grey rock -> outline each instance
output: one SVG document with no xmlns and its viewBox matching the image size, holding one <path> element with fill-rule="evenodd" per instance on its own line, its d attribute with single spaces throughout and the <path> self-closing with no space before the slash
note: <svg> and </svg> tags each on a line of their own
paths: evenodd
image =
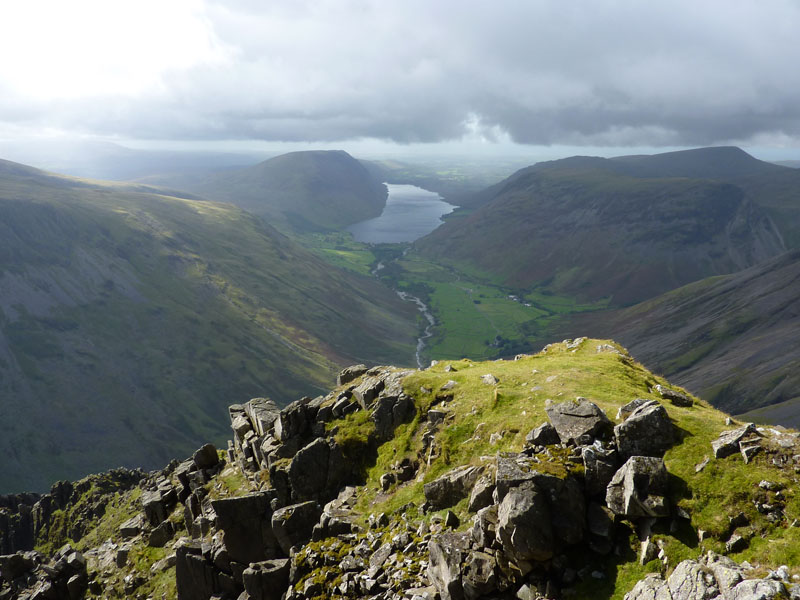
<svg viewBox="0 0 800 600">
<path fill-rule="evenodd" d="M 351 382 L 365 373 L 366 373 L 367 369 L 366 365 L 359 364 L 357 365 L 350 366 L 342 370 L 337 377 L 337 386 L 345 385 Z"/>
<path fill-rule="evenodd" d="M 482 471 L 482 467 L 468 466 L 463 466 L 450 471 L 439 478 L 424 485 L 424 493 L 427 503 L 435 510 L 452 506 L 469 494 Z"/>
<path fill-rule="evenodd" d="M 491 505 L 479 510 L 473 520 L 473 525 L 470 531 L 472 541 L 480 548 L 487 548 L 491 547 L 496 538 L 496 533 L 498 521 L 498 509 L 497 505 Z"/>
<path fill-rule="evenodd" d="M 726 551 L 729 553 L 735 553 L 740 552 L 747 548 L 749 544 L 748 540 L 744 537 L 738 534 L 733 534 L 726 543 Z"/>
<path fill-rule="evenodd" d="M 145 516 L 149 523 L 154 526 L 158 525 L 166 519 L 169 513 L 165 502 L 163 501 L 161 492 L 157 491 L 144 491 L 141 497 L 141 501 Z"/>
<path fill-rule="evenodd" d="M 255 433 L 259 436 L 264 436 L 270 431 L 274 424 L 280 413 L 280 408 L 270 398 L 253 398 L 244 404 L 244 409 L 254 429 Z"/>
<path fill-rule="evenodd" d="M 428 544 L 429 561 L 428 568 L 428 577 L 443 600 L 461 600 L 465 597 L 461 577 L 462 571 L 462 563 L 470 547 L 470 540 L 468 534 L 447 532 L 432 537 Z"/>
<path fill-rule="evenodd" d="M 605 447 L 598 442 L 589 446 L 585 446 L 581 448 L 581 455 L 584 466 L 586 493 L 589 497 L 604 493 L 608 485 L 617 471 L 619 463 L 618 454 L 614 449 Z"/>
<path fill-rule="evenodd" d="M 668 516 L 669 512 L 666 496 L 668 489 L 668 478 L 663 459 L 653 457 L 633 456 L 619 469 L 607 487 L 606 504 L 616 514 L 631 517 L 659 517 Z"/>
<path fill-rule="evenodd" d="M 510 489 L 503 499 L 498 510 L 498 521 L 496 537 L 506 553 L 516 562 L 541 561 L 550 559 L 554 554 L 555 541 L 549 504 L 545 495 L 534 483 L 529 481 Z"/>
<path fill-rule="evenodd" d="M 278 440 L 285 443 L 294 438 L 304 436 L 308 431 L 310 424 L 309 416 L 306 406 L 312 400 L 309 398 L 303 398 L 303 399 L 292 402 L 281 411 L 273 423 L 274 437 Z"/>
<path fill-rule="evenodd" d="M 212 444 L 208 443 L 201 447 L 201 448 L 194 452 L 193 459 L 194 464 L 200 469 L 209 469 L 215 467 L 219 462 L 219 458 L 216 447 Z"/>
<path fill-rule="evenodd" d="M 416 415 L 416 407 L 413 399 L 402 392 L 399 396 L 382 396 L 375 402 L 372 411 L 371 418 L 375 424 L 375 433 L 378 440 L 386 440 L 390 439 L 394 431 L 398 426 L 411 420 Z"/>
<path fill-rule="evenodd" d="M 361 384 L 354 388 L 352 392 L 355 399 L 364 410 L 368 409 L 384 388 L 385 383 L 383 378 L 372 376 L 363 379 Z"/>
<path fill-rule="evenodd" d="M 737 429 L 722 432 L 718 438 L 711 443 L 715 458 L 724 458 L 739 451 L 739 442 L 748 435 L 757 434 L 756 426 L 752 423 L 748 423 Z"/>
<path fill-rule="evenodd" d="M 764 579 L 749 579 L 741 582 L 730 590 L 728 598 L 731 600 L 771 600 L 775 598 L 784 598 L 786 593 L 784 585 L 780 582 L 774 580 Z"/>
<path fill-rule="evenodd" d="M 674 428 L 664 407 L 656 401 L 652 400 L 643 404 L 634 410 L 624 422 L 614 428 L 614 433 L 618 450 L 624 460 L 632 456 L 662 456 L 673 445 L 675 436 Z"/>
<path fill-rule="evenodd" d="M 589 533 L 595 536 L 610 540 L 614 537 L 614 515 L 612 511 L 604 506 L 596 502 L 590 502 L 587 509 L 587 525 Z"/>
<path fill-rule="evenodd" d="M 273 533 L 284 553 L 288 554 L 292 547 L 301 545 L 310 541 L 313 528 L 317 523 L 322 513 L 322 509 L 316 501 L 309 501 L 289 506 L 277 510 L 273 513 L 271 521 Z"/>
<path fill-rule="evenodd" d="M 226 548 L 232 561 L 247 564 L 280 557 L 280 548 L 272 530 L 271 521 L 272 513 L 269 494 L 263 492 L 237 497 L 214 500 L 210 502 L 217 517 L 217 527 L 223 531 Z"/>
<path fill-rule="evenodd" d="M 641 398 L 637 398 L 619 408 L 616 417 L 617 420 L 625 420 L 635 409 L 649 401 Z"/>
<path fill-rule="evenodd" d="M 166 520 L 151 531 L 148 541 L 148 545 L 152 547 L 156 547 L 160 548 L 165 546 L 172 538 L 175 532 L 175 526 L 171 521 Z"/>
<path fill-rule="evenodd" d="M 557 404 L 551 404 L 545 408 L 548 418 L 557 432 L 561 442 L 576 442 L 581 438 L 585 436 L 596 438 L 611 430 L 613 425 L 603 411 L 595 404 L 584 398 L 579 397 L 575 400 Z"/>
<path fill-rule="evenodd" d="M 216 593 L 220 592 L 214 567 L 205 560 L 198 545 L 182 544 L 176 548 L 176 570 L 175 574 L 178 597 L 182 600 L 207 600 Z"/>
<path fill-rule="evenodd" d="M 140 533 L 144 525 L 144 520 L 142 514 L 137 514 L 137 515 L 126 521 L 120 526 L 119 531 L 123 538 L 130 538 L 134 537 Z"/>
<path fill-rule="evenodd" d="M 717 590 L 713 577 L 706 573 L 699 563 L 693 560 L 685 560 L 678 564 L 667 581 L 673 600 L 704 600 L 717 595 Z"/>
<path fill-rule="evenodd" d="M 655 391 L 659 393 L 662 398 L 670 400 L 673 405 L 683 407 L 690 407 L 693 405 L 693 401 L 685 394 L 676 390 L 670 389 L 658 384 L 654 386 Z"/>
<path fill-rule="evenodd" d="M 724 598 L 728 598 L 730 590 L 740 583 L 744 578 L 744 570 L 730 558 L 711 552 L 707 555 L 706 563 L 708 568 L 712 573 Z"/>
<path fill-rule="evenodd" d="M 529 432 L 525 439 L 527 444 L 537 446 L 545 446 L 558 444 L 561 441 L 555 428 L 549 422 L 545 422 Z"/>
<path fill-rule="evenodd" d="M 292 461 L 288 471 L 288 475 L 294 501 L 316 500 L 325 501 L 335 495 L 348 478 L 350 471 L 349 466 L 345 461 L 340 448 L 331 440 L 318 438 L 297 452 Z"/>
<path fill-rule="evenodd" d="M 495 487 L 492 476 L 484 474 L 477 481 L 474 485 L 470 494 L 468 509 L 471 512 L 475 512 L 492 504 L 493 500 L 492 498 Z"/>
<path fill-rule="evenodd" d="M 276 559 L 252 563 L 243 571 L 242 578 L 245 591 L 251 600 L 280 600 L 285 592 L 289 582 L 289 559 Z"/>
<path fill-rule="evenodd" d="M 650 574 L 636 584 L 633 589 L 624 596 L 624 600 L 672 600 L 670 589 L 666 582 L 658 575 Z"/>
<path fill-rule="evenodd" d="M 495 573 L 495 558 L 492 556 L 483 552 L 476 552 L 474 551 L 469 553 L 465 561 L 462 582 L 463 589 L 466 600 L 476 600 L 481 597 L 496 591 L 497 583 Z"/>
<path fill-rule="evenodd" d="M 484 384 L 491 385 L 497 385 L 499 382 L 498 378 L 491 374 L 486 374 L 481 376 L 481 380 Z"/>
</svg>

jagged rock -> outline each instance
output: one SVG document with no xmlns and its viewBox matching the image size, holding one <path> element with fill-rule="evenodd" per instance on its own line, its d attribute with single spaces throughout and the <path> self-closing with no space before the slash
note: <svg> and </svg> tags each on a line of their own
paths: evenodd
<svg viewBox="0 0 800 600">
<path fill-rule="evenodd" d="M 349 383 L 367 372 L 367 365 L 359 364 L 347 367 L 340 372 L 337 377 L 337 386 L 345 385 Z"/>
<path fill-rule="evenodd" d="M 636 398 L 619 408 L 615 419 L 624 421 L 632 412 L 642 405 L 649 401 L 641 398 Z"/>
<path fill-rule="evenodd" d="M 275 559 L 250 564 L 248 568 L 243 571 L 242 578 L 245 591 L 251 600 L 280 600 L 289 583 L 289 559 Z"/>
<path fill-rule="evenodd" d="M 236 435 L 237 441 L 241 444 L 244 440 L 247 433 L 252 430 L 251 424 L 245 413 L 243 411 L 240 413 L 235 413 L 236 415 L 231 422 L 231 427 Z M 240 406 L 239 404 L 234 406 Z M 229 407 L 230 409 L 234 407 Z"/>
<path fill-rule="evenodd" d="M 146 491 L 142 493 L 141 502 L 146 517 L 150 525 L 157 526 L 166 519 L 169 513 L 160 491 Z"/>
<path fill-rule="evenodd" d="M 496 377 L 492 374 L 486 374 L 482 376 L 481 375 L 481 380 L 484 384 L 491 385 L 497 385 L 499 382 L 498 378 Z"/>
<path fill-rule="evenodd" d="M 551 423 L 545 422 L 528 433 L 525 439 L 527 444 L 537 446 L 545 446 L 558 444 L 561 441 L 556 430 Z"/>
<path fill-rule="evenodd" d="M 497 585 L 495 573 L 495 566 L 496 562 L 494 556 L 478 551 L 474 551 L 469 553 L 465 561 L 462 579 L 463 592 L 466 600 L 476 600 L 481 597 L 491 593 L 496 590 Z"/>
<path fill-rule="evenodd" d="M 213 444 L 209 443 L 203 446 L 194 453 L 192 458 L 195 465 L 200 469 L 211 469 L 219 463 L 219 459 L 216 448 Z"/>
<path fill-rule="evenodd" d="M 152 547 L 162 547 L 166 545 L 169 540 L 171 540 L 175 532 L 174 524 L 170 520 L 165 520 L 158 526 L 152 530 L 148 539 L 148 545 Z"/>
<path fill-rule="evenodd" d="M 271 521 L 272 513 L 269 494 L 262 492 L 244 496 L 215 500 L 211 504 L 217 516 L 217 525 L 224 533 L 225 546 L 232 561 L 247 564 L 280 557 L 280 547 L 272 529 Z"/>
<path fill-rule="evenodd" d="M 497 453 L 496 462 L 496 466 L 495 483 L 496 487 L 495 493 L 497 502 L 502 500 L 506 493 L 513 487 L 521 485 L 523 482 L 533 480 L 538 474 L 536 461 L 532 458 L 522 454 L 506 452 Z"/>
<path fill-rule="evenodd" d="M 784 585 L 778 581 L 766 579 L 749 579 L 741 582 L 729 591 L 728 599 L 733 600 L 771 600 L 775 598 L 785 598 L 786 593 Z"/>
<path fill-rule="evenodd" d="M 137 514 L 137 515 L 126 521 L 119 527 L 120 535 L 124 538 L 130 538 L 134 537 L 140 533 L 144 525 L 144 520 L 142 514 Z"/>
<path fill-rule="evenodd" d="M 693 403 L 692 399 L 685 394 L 676 390 L 670 389 L 658 384 L 654 386 L 655 391 L 659 393 L 662 398 L 670 400 L 673 405 L 683 407 L 691 407 Z"/>
<path fill-rule="evenodd" d="M 542 491 L 531 481 L 526 481 L 519 486 L 511 488 L 503 499 L 498 509 L 498 521 L 496 537 L 506 553 L 516 562 L 541 561 L 547 560 L 553 556 L 555 543 L 551 514 L 547 499 Z"/>
<path fill-rule="evenodd" d="M 213 566 L 207 562 L 202 555 L 199 545 L 189 544 L 181 544 L 176 549 L 176 584 L 178 597 L 182 600 L 207 600 L 220 590 L 216 579 L 216 572 Z"/>
<path fill-rule="evenodd" d="M 607 488 L 606 504 L 614 513 L 630 517 L 659 517 L 668 516 L 669 510 L 666 498 L 668 483 L 668 478 L 663 459 L 653 457 L 633 456 L 617 471 Z"/>
<path fill-rule="evenodd" d="M 724 458 L 739 451 L 739 442 L 748 435 L 757 434 L 756 426 L 752 423 L 749 423 L 737 429 L 722 432 L 717 439 L 711 443 L 715 458 Z"/>
<path fill-rule="evenodd" d="M 473 519 L 473 526 L 470 531 L 471 538 L 477 547 L 486 548 L 490 548 L 496 538 L 496 534 L 498 519 L 498 506 L 493 504 L 479 510 Z"/>
<path fill-rule="evenodd" d="M 579 397 L 575 400 L 557 404 L 551 404 L 545 408 L 548 418 L 556 430 L 561 441 L 575 443 L 585 436 L 596 438 L 611 430 L 613 424 L 598 406 L 584 398 Z"/>
<path fill-rule="evenodd" d="M 730 590 L 743 580 L 744 576 L 744 570 L 731 559 L 709 551 L 706 560 L 707 566 L 714 576 L 722 595 L 728 599 Z"/>
<path fill-rule="evenodd" d="M 470 547 L 470 542 L 468 534 L 447 532 L 433 537 L 429 542 L 428 547 L 429 556 L 428 573 L 429 579 L 441 596 L 442 600 L 463 600 L 464 594 L 461 577 L 463 560 Z"/>
<path fill-rule="evenodd" d="M 307 433 L 311 423 L 312 418 L 307 407 L 311 401 L 307 396 L 288 405 L 279 413 L 273 424 L 273 432 L 276 439 L 284 443 L 294 438 L 301 437 Z"/>
<path fill-rule="evenodd" d="M 280 409 L 275 402 L 268 398 L 259 398 L 250 399 L 244 406 L 244 410 L 252 425 L 255 432 L 258 436 L 264 436 L 273 426 L 280 413 Z"/>
<path fill-rule="evenodd" d="M 672 600 L 670 589 L 666 582 L 658 574 L 649 574 L 635 585 L 633 589 L 624 596 L 624 600 Z"/>
<path fill-rule="evenodd" d="M 371 418 L 375 424 L 375 433 L 378 440 L 386 440 L 390 439 L 393 432 L 399 425 L 409 421 L 413 418 L 416 412 L 416 407 L 412 398 L 402 393 L 398 396 L 382 396 L 376 401 L 372 410 Z"/>
<path fill-rule="evenodd" d="M 698 562 L 691 560 L 685 560 L 678 564 L 667 581 L 673 600 L 704 600 L 718 595 L 718 589 L 712 575 L 708 574 Z"/>
<path fill-rule="evenodd" d="M 363 378 L 362 383 L 355 387 L 352 391 L 354 397 L 364 411 L 368 409 L 384 388 L 385 383 L 384 378 L 372 376 Z"/>
<path fill-rule="evenodd" d="M 664 407 L 656 401 L 652 400 L 644 403 L 635 409 L 624 422 L 613 428 L 618 450 L 623 459 L 633 456 L 661 456 L 674 444 L 674 428 Z"/>
<path fill-rule="evenodd" d="M 13 554 L 0 556 L 0 574 L 5 581 L 10 582 L 35 568 L 37 564 L 37 553 L 25 552 L 18 552 Z"/>
<path fill-rule="evenodd" d="M 287 555 L 292 547 L 306 543 L 311 539 L 312 530 L 319 520 L 323 510 L 316 501 L 308 501 L 276 510 L 272 516 L 271 522 L 273 532 L 283 552 Z"/>
<path fill-rule="evenodd" d="M 471 512 L 475 512 L 492 504 L 493 500 L 492 496 L 495 489 L 495 485 L 492 476 L 482 475 L 474 485 L 470 494 L 468 509 Z"/>
<path fill-rule="evenodd" d="M 482 471 L 482 467 L 468 466 L 463 466 L 450 471 L 439 478 L 424 485 L 424 493 L 427 503 L 435 510 L 452 506 L 468 495 Z"/>
<path fill-rule="evenodd" d="M 604 494 L 608 485 L 617 471 L 619 463 L 617 451 L 612 448 L 607 448 L 597 441 L 590 446 L 584 446 L 581 450 L 581 457 L 584 465 L 586 494 L 590 497 L 600 494 Z"/>
<path fill-rule="evenodd" d="M 350 466 L 345 459 L 339 446 L 332 440 L 318 438 L 297 452 L 288 469 L 288 478 L 291 488 L 291 496 L 297 502 L 311 500 L 326 501 L 337 494 L 342 485 L 346 484 L 351 472 Z"/>
</svg>

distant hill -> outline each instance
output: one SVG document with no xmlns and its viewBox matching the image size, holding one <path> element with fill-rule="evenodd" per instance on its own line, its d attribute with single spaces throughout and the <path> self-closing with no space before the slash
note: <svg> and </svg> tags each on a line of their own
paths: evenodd
<svg viewBox="0 0 800 600">
<path fill-rule="evenodd" d="M 792 251 L 738 273 L 699 281 L 644 303 L 619 311 L 572 316 L 565 336 L 581 330 L 592 335 L 614 333 L 647 366 L 664 374 L 725 411 L 736 414 L 757 409 L 759 421 L 775 419 L 783 425 L 800 426 L 800 251 Z"/>
<path fill-rule="evenodd" d="M 415 244 L 422 253 L 437 260 L 467 263 L 493 275 L 506 285 L 523 288 L 538 285 L 555 292 L 594 300 L 606 298 L 614 305 L 633 304 L 704 277 L 737 271 L 784 251 L 784 241 L 767 211 L 756 205 L 743 188 L 735 184 L 710 178 L 691 178 L 697 171 L 689 166 L 701 162 L 704 172 L 722 175 L 736 171 L 759 174 L 774 168 L 782 173 L 789 170 L 753 159 L 738 149 L 721 148 L 645 157 L 624 157 L 620 159 L 577 157 L 537 164 L 520 171 L 486 191 L 492 200 L 465 218 L 452 220 Z"/>
<path fill-rule="evenodd" d="M 152 467 L 189 452 L 205 439 L 223 440 L 225 408 L 235 399 L 268 395 L 281 404 L 326 388 L 342 365 L 358 362 L 412 362 L 416 312 L 375 280 L 340 271 L 324 263 L 255 217 L 233 206 L 186 198 L 146 186 L 103 183 L 62 177 L 0 160 L 0 454 L 0 490 L 40 489 L 54 480 L 120 465 Z"/>
<path fill-rule="evenodd" d="M 800 168 L 800 160 L 788 160 L 784 161 L 777 161 L 773 164 L 775 164 L 786 167 L 793 168 Z"/>
<path fill-rule="evenodd" d="M 344 151 L 307 151 L 284 154 L 247 168 L 233 170 L 213 176 L 187 188 L 213 200 L 229 202 L 266 219 L 271 224 L 279 228 L 302 232 L 345 228 L 349 225 L 380 215 L 385 205 L 387 190 L 362 164 Z"/>
</svg>

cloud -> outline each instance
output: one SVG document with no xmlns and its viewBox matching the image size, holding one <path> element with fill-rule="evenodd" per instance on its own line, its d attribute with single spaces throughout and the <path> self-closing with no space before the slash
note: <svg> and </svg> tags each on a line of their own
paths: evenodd
<svg viewBox="0 0 800 600">
<path fill-rule="evenodd" d="M 135 139 L 317 141 L 373 138 L 403 143 L 457 140 L 464 136 L 501 137 L 525 144 L 616 145 L 700 145 L 751 140 L 800 140 L 800 44 L 800 6 L 796 2 L 688 1 L 649 3 L 615 0 L 584 3 L 456 0 L 386 2 L 375 0 L 274 1 L 176 1 L 167 12 L 164 3 L 78 2 L 76 10 L 61 13 L 61 30 L 72 31 L 71 14 L 85 20 L 77 30 L 83 41 L 73 53 L 62 32 L 49 39 L 35 29 L 46 2 L 22 15 L 0 15 L 26 52 L 16 52 L 13 67 L 0 66 L 0 122 Z M 122 16 L 109 13 L 108 6 L 121 7 Z M 135 39 L 123 24 L 135 23 Z"/>
</svg>

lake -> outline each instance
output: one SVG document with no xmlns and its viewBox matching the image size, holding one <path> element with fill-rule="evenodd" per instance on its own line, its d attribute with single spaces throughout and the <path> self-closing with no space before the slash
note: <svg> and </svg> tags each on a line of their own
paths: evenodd
<svg viewBox="0 0 800 600">
<path fill-rule="evenodd" d="M 442 223 L 441 217 L 453 211 L 456 207 L 442 200 L 439 194 L 412 185 L 386 184 L 388 191 L 388 196 L 385 208 L 380 216 L 350 226 L 347 231 L 351 232 L 356 241 L 368 243 L 396 243 L 411 242 L 431 232 Z"/>
</svg>

